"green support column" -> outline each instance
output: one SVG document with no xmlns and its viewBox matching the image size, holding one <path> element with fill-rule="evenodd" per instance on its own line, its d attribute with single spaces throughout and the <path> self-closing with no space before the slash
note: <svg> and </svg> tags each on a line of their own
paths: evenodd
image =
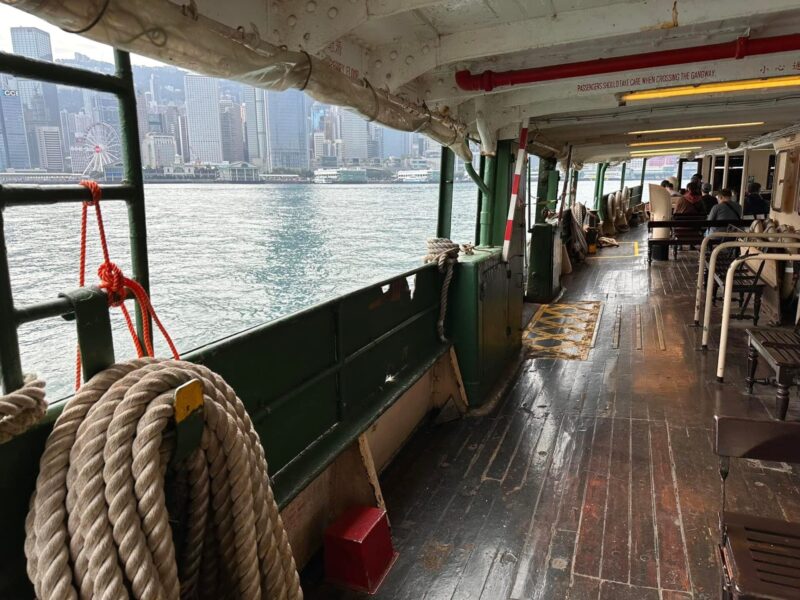
<svg viewBox="0 0 800 600">
<path fill-rule="evenodd" d="M 605 174 L 608 167 L 608 163 L 601 163 L 598 167 L 598 173 L 595 188 L 596 191 L 595 196 L 595 206 L 598 210 L 598 214 L 601 220 L 605 220 L 605 215 L 602 206 L 603 206 L 601 201 L 603 195 Z"/>
<path fill-rule="evenodd" d="M 544 222 L 544 211 L 550 207 L 550 202 L 556 198 L 557 192 L 558 180 L 557 161 L 553 158 L 540 158 L 536 196 L 536 201 L 533 219 L 533 223 L 540 223 Z"/>
<path fill-rule="evenodd" d="M 497 166 L 497 157 L 487 156 L 485 159 L 485 167 L 483 175 L 483 181 L 492 193 L 488 194 L 482 193 L 480 219 L 480 228 L 479 245 L 483 246 L 487 246 L 491 245 L 491 240 L 492 220 L 494 209 L 494 203 L 495 181 Z"/>
<path fill-rule="evenodd" d="M 627 163 L 623 163 L 622 165 L 621 172 L 621 176 L 620 191 L 624 188 L 626 175 L 626 171 Z"/>
<path fill-rule="evenodd" d="M 455 153 L 447 147 L 443 146 L 441 156 L 439 190 L 439 201 L 437 227 L 437 237 L 444 238 L 450 238 L 451 232 L 453 192 L 453 188 L 455 161 Z"/>
<path fill-rule="evenodd" d="M 517 146 L 517 140 L 504 140 L 498 142 L 497 148 L 494 185 L 492 189 L 493 205 L 490 227 L 490 246 L 502 246 L 503 244 L 508 214 L 514 162 Z"/>
<path fill-rule="evenodd" d="M 643 158 L 641 174 L 640 180 L 640 184 L 643 188 L 644 185 L 646 168 L 647 164 L 647 158 Z"/>
</svg>

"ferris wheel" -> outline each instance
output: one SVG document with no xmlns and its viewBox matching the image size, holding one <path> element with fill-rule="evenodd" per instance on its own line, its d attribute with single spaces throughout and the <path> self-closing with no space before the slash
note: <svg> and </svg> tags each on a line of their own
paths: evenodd
<svg viewBox="0 0 800 600">
<path fill-rule="evenodd" d="M 108 165 L 118 163 L 121 159 L 121 146 L 119 136 L 113 127 L 105 123 L 96 123 L 88 128 L 83 137 L 82 147 L 89 158 L 88 163 L 83 172 L 84 176 L 93 173 L 103 173 Z"/>
</svg>

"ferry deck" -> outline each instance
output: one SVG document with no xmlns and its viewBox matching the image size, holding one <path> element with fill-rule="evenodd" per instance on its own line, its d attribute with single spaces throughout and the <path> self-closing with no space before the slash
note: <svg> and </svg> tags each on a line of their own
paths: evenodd
<svg viewBox="0 0 800 600">
<path fill-rule="evenodd" d="M 744 383 L 747 349 L 744 323 L 732 326 L 724 384 L 715 377 L 720 310 L 715 308 L 711 343 L 707 352 L 700 350 L 700 330 L 692 321 L 698 253 L 680 252 L 678 261 L 654 262 L 649 272 L 645 256 L 629 256 L 631 245 L 623 244 L 579 266 L 563 280 L 566 291 L 560 302 L 598 300 L 604 303 L 595 344 L 587 360 L 524 358 L 512 387 L 491 412 L 447 424 L 422 426 L 382 477 L 382 487 L 399 556 L 375 599 L 517 599 L 667 600 L 719 598 L 721 575 L 718 556 L 722 502 L 719 463 L 713 447 L 714 414 L 744 416 L 756 419 L 775 419 L 774 388 L 757 385 L 753 395 L 747 394 Z M 742 460 L 733 461 L 727 483 L 727 510 L 792 521 L 800 518 L 800 473 L 795 465 Z M 311 597 L 351 599 L 366 597 L 325 585 Z M 617 240 L 645 246 L 646 227 L 640 226 Z M 797 405 L 793 395 L 787 420 L 797 419 Z"/>
</svg>

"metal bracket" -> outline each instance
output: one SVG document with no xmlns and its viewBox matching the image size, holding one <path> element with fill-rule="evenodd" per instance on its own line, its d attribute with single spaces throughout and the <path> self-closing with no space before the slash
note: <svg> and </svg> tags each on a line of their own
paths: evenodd
<svg viewBox="0 0 800 600">
<path fill-rule="evenodd" d="M 77 331 L 78 345 L 80 350 L 84 381 L 89 379 L 96 374 L 114 364 L 115 359 L 107 296 L 103 291 L 96 287 L 83 287 L 72 291 L 59 294 L 59 296 L 68 299 L 74 309 L 74 313 L 63 317 L 68 320 L 75 319 Z"/>
<path fill-rule="evenodd" d="M 187 458 L 200 446 L 204 424 L 204 388 L 202 382 L 197 379 L 192 379 L 176 389 L 174 396 L 174 415 L 176 439 L 175 449 L 170 464 L 174 467 Z"/>
</svg>

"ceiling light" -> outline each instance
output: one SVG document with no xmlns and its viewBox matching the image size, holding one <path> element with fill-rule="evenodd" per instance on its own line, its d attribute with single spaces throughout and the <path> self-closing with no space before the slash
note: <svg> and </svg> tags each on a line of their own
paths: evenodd
<svg viewBox="0 0 800 600">
<path fill-rule="evenodd" d="M 761 79 L 754 79 L 724 82 L 701 84 L 694 86 L 685 86 L 630 92 L 621 96 L 622 101 L 635 101 L 668 98 L 695 95 L 717 93 L 725 93 L 768 89 L 795 86 L 800 86 L 800 76 L 791 75 L 780 77 Z"/>
<path fill-rule="evenodd" d="M 709 125 L 701 125 L 681 127 L 659 129 L 632 131 L 627 133 L 629 135 L 638 135 L 689 131 L 694 131 L 714 129 L 735 128 L 757 126 L 764 125 L 766 122 L 760 121 L 758 122 L 747 122 Z"/>
<path fill-rule="evenodd" d="M 693 143 L 716 142 L 723 141 L 724 137 L 708 137 L 704 138 L 684 139 L 660 141 L 640 142 L 627 144 L 630 147 L 653 146 L 676 144 Z"/>
<path fill-rule="evenodd" d="M 659 154 L 659 155 L 678 154 L 701 149 L 701 146 L 689 146 L 685 147 L 679 147 L 643 150 L 634 150 L 630 152 L 631 156 L 643 156 Z"/>
</svg>

